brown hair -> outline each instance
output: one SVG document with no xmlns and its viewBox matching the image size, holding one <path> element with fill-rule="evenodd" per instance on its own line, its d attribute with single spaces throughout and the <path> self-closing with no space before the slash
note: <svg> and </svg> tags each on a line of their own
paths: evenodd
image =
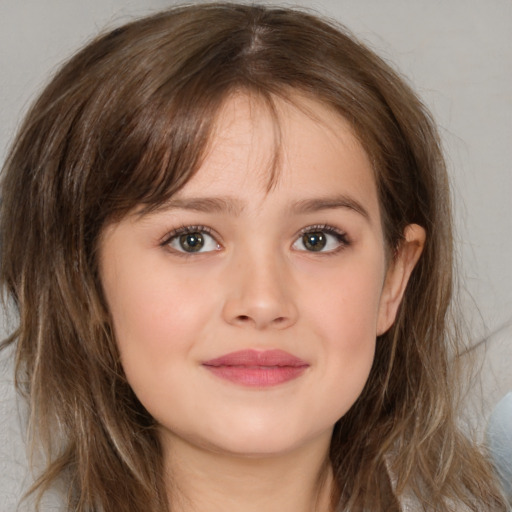
<svg viewBox="0 0 512 512">
<path fill-rule="evenodd" d="M 334 498 L 336 510 L 393 512 L 405 491 L 416 496 L 421 510 L 456 511 L 462 503 L 471 511 L 506 510 L 485 458 L 459 431 L 454 417 L 455 361 L 458 340 L 447 322 L 452 283 L 452 239 L 447 179 L 436 131 L 427 111 L 401 78 L 384 62 L 337 25 L 297 10 L 240 4 L 204 4 L 178 7 L 124 26 L 94 40 L 60 70 L 30 110 L 4 168 L 1 213 L 1 281 L 19 312 L 19 327 L 5 343 L 17 342 L 16 376 L 19 389 L 30 399 L 32 433 L 47 449 L 47 466 L 34 488 L 43 492 L 62 476 L 69 481 L 69 509 L 77 511 L 167 511 L 160 447 L 153 421 L 132 392 L 124 376 L 98 276 L 97 245 L 103 227 L 142 203 L 149 209 L 159 206 L 188 181 L 200 164 L 221 103 L 237 89 L 263 97 L 269 103 L 293 89 L 321 101 L 349 120 L 373 163 L 380 199 L 386 240 L 390 249 L 400 244 L 404 226 L 414 222 L 424 227 L 428 235 L 425 250 L 409 282 L 395 325 L 378 340 L 374 364 L 365 389 L 351 410 L 336 423 L 331 446 L 331 458 L 337 487 Z"/>
</svg>

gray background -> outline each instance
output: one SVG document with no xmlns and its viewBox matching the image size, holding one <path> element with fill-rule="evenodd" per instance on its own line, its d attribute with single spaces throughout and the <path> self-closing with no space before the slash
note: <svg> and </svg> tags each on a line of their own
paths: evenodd
<svg viewBox="0 0 512 512">
<path fill-rule="evenodd" d="M 319 0 L 296 3 L 337 19 L 404 73 L 432 111 L 439 124 L 453 184 L 457 231 L 457 242 L 460 259 L 460 300 L 470 323 L 471 343 L 480 345 L 473 352 L 481 363 L 483 382 L 471 388 L 468 410 L 481 431 L 493 406 L 512 386 L 512 251 L 512 0 Z M 0 161 L 4 160 L 7 149 L 22 116 L 56 67 L 92 36 L 106 27 L 114 27 L 137 16 L 158 10 L 173 3 L 161 0 L 0 0 Z M 12 383 L 12 365 L 7 351 L 0 355 L 0 512 L 12 511 L 23 486 L 28 482 L 25 452 L 21 431 L 23 422 L 22 406 L 16 403 Z M 4 330 L 10 329 L 4 320 Z M 43 510 L 51 510 L 49 503 Z"/>
</svg>

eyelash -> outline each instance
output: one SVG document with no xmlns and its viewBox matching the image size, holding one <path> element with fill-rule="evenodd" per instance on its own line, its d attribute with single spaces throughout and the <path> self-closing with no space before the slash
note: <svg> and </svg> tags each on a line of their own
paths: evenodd
<svg viewBox="0 0 512 512">
<path fill-rule="evenodd" d="M 295 236 L 295 241 L 299 240 L 300 238 L 309 233 L 321 232 L 335 237 L 339 244 L 338 248 L 328 251 L 317 252 L 323 256 L 333 255 L 351 245 L 346 233 L 328 224 L 316 224 L 301 229 Z M 193 233 L 204 233 L 210 236 L 216 240 L 219 238 L 212 229 L 207 226 L 201 225 L 185 225 L 174 229 L 167 233 L 164 239 L 160 244 L 163 247 L 169 246 L 173 239 L 184 234 Z M 192 256 L 195 254 L 184 251 L 172 251 L 179 256 L 186 257 Z"/>
<path fill-rule="evenodd" d="M 169 245 L 171 241 L 175 238 L 185 234 L 194 233 L 204 233 L 216 239 L 220 237 L 209 227 L 202 225 L 183 225 L 168 232 L 165 237 L 160 244 L 163 247 Z M 182 253 L 186 255 L 188 253 Z"/>
</svg>

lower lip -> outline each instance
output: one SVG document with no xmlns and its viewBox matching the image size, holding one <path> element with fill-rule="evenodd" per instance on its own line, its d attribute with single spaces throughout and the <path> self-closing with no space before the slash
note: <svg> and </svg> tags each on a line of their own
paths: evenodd
<svg viewBox="0 0 512 512">
<path fill-rule="evenodd" d="M 275 386 L 295 379 L 302 375 L 308 367 L 307 365 L 301 366 L 253 366 L 212 366 L 204 365 L 204 367 L 216 376 L 231 382 L 241 385 L 251 387 L 266 387 Z"/>
</svg>

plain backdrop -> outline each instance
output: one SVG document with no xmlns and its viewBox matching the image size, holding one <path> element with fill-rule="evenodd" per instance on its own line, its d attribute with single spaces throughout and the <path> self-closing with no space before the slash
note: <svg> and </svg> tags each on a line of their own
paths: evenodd
<svg viewBox="0 0 512 512">
<path fill-rule="evenodd" d="M 482 386 L 485 403 L 476 414 L 482 429 L 492 407 L 512 386 L 510 366 L 512 362 L 512 68 L 512 0 L 318 0 L 295 3 L 339 20 L 385 59 L 389 61 L 405 75 L 432 111 L 439 125 L 453 185 L 458 249 L 460 255 L 461 301 L 471 324 L 471 341 L 479 347 L 474 351 L 482 361 L 484 378 Z M 9 145 L 24 113 L 58 65 L 98 32 L 171 5 L 169 0 L 0 0 L 0 163 L 4 160 Z M 7 351 L 0 358 L 0 512 L 14 511 L 22 488 L 29 482 L 21 426 L 23 422 L 22 406 L 17 404 L 12 384 L 12 363 Z M 10 329 L 8 320 L 3 320 L 4 332 Z"/>
</svg>

